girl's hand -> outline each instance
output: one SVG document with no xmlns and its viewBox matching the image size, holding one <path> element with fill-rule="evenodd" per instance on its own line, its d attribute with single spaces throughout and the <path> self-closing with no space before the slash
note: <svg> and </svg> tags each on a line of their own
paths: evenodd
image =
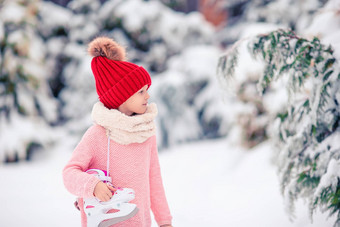
<svg viewBox="0 0 340 227">
<path fill-rule="evenodd" d="M 100 181 L 95 187 L 94 192 L 94 196 L 100 200 L 101 201 L 105 202 L 111 199 L 112 195 L 112 192 L 116 191 L 116 189 L 109 185 Z"/>
<path fill-rule="evenodd" d="M 172 225 L 168 224 L 164 224 L 166 225 L 162 225 L 159 227 L 172 227 Z"/>
</svg>

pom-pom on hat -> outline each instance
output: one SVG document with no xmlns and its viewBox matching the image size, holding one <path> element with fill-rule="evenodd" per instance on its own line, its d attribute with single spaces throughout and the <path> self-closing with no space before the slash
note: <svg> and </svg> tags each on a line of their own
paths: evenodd
<svg viewBox="0 0 340 227">
<path fill-rule="evenodd" d="M 116 109 L 135 93 L 147 84 L 150 88 L 151 80 L 149 73 L 144 68 L 132 63 L 126 61 L 125 58 L 126 55 L 125 48 L 121 46 L 113 40 L 107 37 L 98 37 L 88 44 L 88 52 L 93 58 L 91 63 L 91 67 L 96 83 L 96 90 L 100 101 L 109 109 Z"/>
</svg>

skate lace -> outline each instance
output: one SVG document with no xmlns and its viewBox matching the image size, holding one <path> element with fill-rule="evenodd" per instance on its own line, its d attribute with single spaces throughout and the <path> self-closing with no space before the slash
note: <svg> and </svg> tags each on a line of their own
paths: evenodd
<svg viewBox="0 0 340 227">
<path fill-rule="evenodd" d="M 108 135 L 108 143 L 107 158 L 107 169 L 106 174 L 108 178 L 109 176 L 109 167 L 110 163 L 109 158 L 110 160 L 110 138 Z"/>
</svg>

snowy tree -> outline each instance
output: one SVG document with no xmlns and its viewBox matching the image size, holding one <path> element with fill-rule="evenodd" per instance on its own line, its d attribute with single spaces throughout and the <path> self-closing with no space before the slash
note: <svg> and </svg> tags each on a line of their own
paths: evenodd
<svg viewBox="0 0 340 227">
<path fill-rule="evenodd" d="M 227 10 L 228 14 L 228 24 L 221 32 L 217 34 L 221 39 L 220 41 L 228 45 L 233 43 L 241 37 L 246 35 L 245 32 L 251 27 L 258 27 L 258 23 L 265 24 L 274 24 L 289 28 L 295 31 L 300 32 L 308 26 L 314 15 L 328 0 L 311 0 L 307 1 L 303 0 L 229 0 L 224 2 L 224 6 Z"/>
<path fill-rule="evenodd" d="M 327 2 L 323 0 L 304 1 L 304 0 L 293 1 L 277 0 L 272 1 L 262 0 L 250 1 L 246 0 L 238 1 L 230 0 L 232 1 L 225 1 L 225 6 L 228 10 L 228 23 L 226 27 L 217 34 L 218 40 L 225 45 L 232 45 L 238 40 L 246 39 L 260 33 L 265 33 L 280 28 L 289 28 L 297 33 L 301 33 L 305 32 L 312 22 L 313 17 L 319 13 L 318 10 Z M 257 81 L 262 70 L 261 65 L 256 62 L 254 63 L 250 56 L 243 55 L 239 58 L 241 62 L 246 61 L 248 66 L 241 69 L 237 69 L 237 77 L 233 80 L 228 82 L 229 91 L 232 86 L 236 96 L 234 101 L 230 99 L 227 101 L 237 103 L 237 108 L 233 108 L 235 117 L 232 121 L 234 122 L 233 132 L 235 140 L 249 147 L 256 145 L 268 137 L 266 128 L 270 119 L 282 110 L 285 100 L 285 96 L 276 94 L 287 92 L 280 87 L 278 82 L 266 91 L 272 96 L 283 97 L 283 99 L 276 98 L 274 103 L 265 95 L 262 99 L 257 92 L 256 85 Z M 242 51 L 246 50 L 244 43 L 240 43 L 238 50 Z M 311 35 L 317 35 L 314 31 Z"/>
<path fill-rule="evenodd" d="M 248 42 L 250 54 L 263 61 L 263 70 L 258 79 L 258 90 L 262 96 L 266 96 L 268 91 L 273 91 L 271 85 L 280 80 L 280 85 L 285 88 L 288 98 L 284 106 L 284 111 L 279 111 L 270 123 L 274 129 L 270 135 L 278 150 L 278 156 L 277 160 L 279 168 L 282 191 L 285 196 L 289 210 L 294 211 L 294 202 L 299 198 L 304 198 L 309 201 L 309 205 L 311 216 L 317 207 L 322 211 L 337 215 L 336 225 L 340 223 L 340 204 L 339 200 L 340 184 L 340 147 L 337 139 L 340 135 L 340 109 L 339 105 L 340 99 L 340 75 L 339 64 L 331 46 L 324 46 L 316 36 L 311 41 L 298 36 L 290 30 L 278 30 L 265 35 L 260 35 Z M 219 76 L 222 82 L 227 81 L 234 75 L 236 65 L 241 64 L 238 60 L 238 43 L 228 53 L 219 60 Z"/>
<path fill-rule="evenodd" d="M 155 87 L 152 94 L 156 99 L 162 116 L 159 120 L 159 125 L 165 134 L 162 141 L 164 146 L 168 146 L 176 143 L 202 139 L 220 137 L 227 134 L 230 122 L 230 116 L 218 90 L 218 85 L 216 80 L 211 80 L 212 75 L 214 75 L 217 62 L 217 57 L 220 53 L 219 49 L 213 46 L 205 46 L 204 45 L 187 48 L 179 55 L 174 56 L 168 60 L 168 69 L 157 77 L 154 80 Z"/>
<path fill-rule="evenodd" d="M 336 140 L 339 136 L 339 64 L 337 59 L 340 59 L 339 30 L 339 23 L 333 23 L 339 19 L 338 11 L 340 6 L 338 1 L 330 1 L 316 13 L 308 26 L 301 31 L 308 39 L 300 37 L 290 31 L 279 30 L 268 35 L 260 35 L 251 42 L 246 38 L 235 44 L 225 56 L 221 58 L 219 69 L 220 82 L 229 88 L 230 84 L 235 85 L 238 90 L 240 85 L 251 79 L 257 82 L 263 104 L 268 113 L 259 117 L 266 117 L 269 126 L 266 130 L 278 149 L 277 162 L 279 167 L 281 186 L 287 202 L 287 208 L 293 213 L 295 201 L 300 198 L 306 199 L 309 203 L 311 218 L 317 207 L 323 212 L 328 212 L 337 216 L 336 226 L 339 224 L 339 144 Z M 249 59 L 248 54 L 257 55 L 257 61 Z M 245 62 L 247 62 L 247 67 L 234 67 Z M 251 66 L 253 73 L 247 70 Z M 244 47 L 250 45 L 250 49 Z"/>
<path fill-rule="evenodd" d="M 0 14 L 0 123 L 0 160 L 8 162 L 16 161 L 24 159 L 29 159 L 32 151 L 37 147 L 46 146 L 49 142 L 53 141 L 51 131 L 51 125 L 57 121 L 57 103 L 52 94 L 48 83 L 50 75 L 48 69 L 45 65 L 45 47 L 43 41 L 36 32 L 37 18 L 37 8 L 38 2 L 34 1 L 5 1 L 1 3 Z"/>
<path fill-rule="evenodd" d="M 62 104 L 61 113 L 63 126 L 71 135 L 80 136 L 91 122 L 90 114 L 91 110 L 91 106 L 96 100 L 96 94 L 94 78 L 91 73 L 90 62 L 90 58 L 87 54 L 86 49 L 86 45 L 92 37 L 99 33 L 100 26 L 97 17 L 94 12 L 100 8 L 100 1 L 71 1 L 67 8 L 59 6 L 50 2 L 42 2 L 39 6 L 39 30 L 41 35 L 45 39 L 48 59 L 48 64 L 53 73 L 53 85 L 56 91 L 56 95 Z"/>
</svg>

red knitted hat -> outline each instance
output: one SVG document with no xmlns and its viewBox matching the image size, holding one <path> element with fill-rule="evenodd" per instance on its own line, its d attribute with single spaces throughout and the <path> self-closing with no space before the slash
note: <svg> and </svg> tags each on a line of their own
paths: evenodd
<svg viewBox="0 0 340 227">
<path fill-rule="evenodd" d="M 92 71 L 96 82 L 96 88 L 99 99 L 108 109 L 116 109 L 135 93 L 147 84 L 149 88 L 151 84 L 151 79 L 149 74 L 144 68 L 132 63 L 125 61 L 125 49 L 110 38 L 104 37 L 97 37 L 89 44 L 88 51 L 93 58 L 91 64 Z"/>
</svg>

